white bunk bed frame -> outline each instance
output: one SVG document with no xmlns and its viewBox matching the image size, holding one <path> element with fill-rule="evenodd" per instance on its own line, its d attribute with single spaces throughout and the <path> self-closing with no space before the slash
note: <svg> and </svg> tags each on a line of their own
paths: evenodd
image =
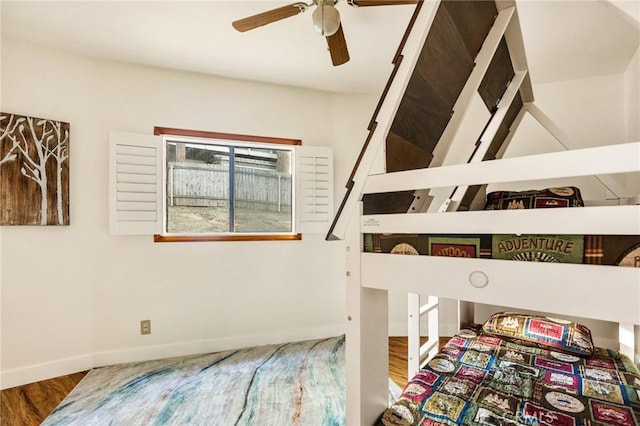
<svg viewBox="0 0 640 426">
<path fill-rule="evenodd" d="M 460 320 L 468 320 L 468 301 L 616 322 L 620 324 L 620 349 L 633 358 L 635 352 L 634 327 L 640 325 L 640 268 L 586 265 L 519 262 L 510 261 L 364 253 L 362 233 L 515 234 L 565 234 L 640 235 L 640 205 L 531 210 L 450 212 L 462 190 L 437 202 L 439 212 L 362 216 L 362 195 L 386 192 L 433 189 L 471 185 L 596 175 L 607 188 L 622 197 L 626 194 L 608 174 L 640 172 L 640 142 L 482 162 L 483 148 L 468 164 L 444 165 L 446 153 L 437 151 L 444 144 L 438 143 L 431 168 L 391 173 L 384 172 L 384 142 L 440 2 L 431 1 L 423 3 L 402 51 L 403 59 L 378 112 L 376 132 L 372 136 L 352 177 L 350 190 L 333 225 L 330 237 L 347 240 L 347 325 L 346 329 L 347 425 L 367 425 L 375 423 L 388 404 L 388 291 L 409 293 L 410 374 L 414 374 L 423 358 L 435 354 L 438 348 L 438 297 L 461 300 Z M 476 92 L 503 35 L 507 41 L 516 75 L 479 140 L 490 141 L 504 118 L 511 99 L 519 89 L 525 105 L 513 124 L 503 150 L 527 111 L 566 147 L 574 146 L 554 123 L 534 104 L 515 2 L 497 0 L 499 14 L 476 59 L 476 64 L 455 106 L 453 115 L 439 142 L 451 142 L 463 120 L 472 96 Z M 420 317 L 429 315 L 429 342 L 420 348 Z M 419 295 L 429 295 L 427 304 L 421 307 Z M 605 283 L 606 288 L 586 285 L 585 283 Z"/>
</svg>

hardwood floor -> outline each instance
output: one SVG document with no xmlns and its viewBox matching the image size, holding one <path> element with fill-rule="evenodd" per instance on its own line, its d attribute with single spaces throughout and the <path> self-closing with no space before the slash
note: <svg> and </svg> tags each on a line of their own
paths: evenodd
<svg viewBox="0 0 640 426">
<path fill-rule="evenodd" d="M 0 391 L 0 426 L 34 426 L 39 425 L 76 385 L 85 375 L 87 371 L 73 374 Z M 407 382 L 407 337 L 389 337 L 389 377 L 402 388 Z M 440 346 L 447 342 L 448 338 L 441 338 Z"/>
<path fill-rule="evenodd" d="M 0 392 L 0 426 L 24 426 L 39 425 L 88 372 L 81 372 L 73 374 L 4 390 Z"/>
<path fill-rule="evenodd" d="M 407 374 L 408 364 L 407 356 L 408 346 L 408 341 L 407 337 L 395 337 L 389 336 L 389 377 L 402 388 L 407 384 L 408 380 Z M 439 347 L 441 348 L 446 344 L 450 337 L 440 337 Z M 421 345 L 426 341 L 427 337 L 421 337 Z"/>
</svg>

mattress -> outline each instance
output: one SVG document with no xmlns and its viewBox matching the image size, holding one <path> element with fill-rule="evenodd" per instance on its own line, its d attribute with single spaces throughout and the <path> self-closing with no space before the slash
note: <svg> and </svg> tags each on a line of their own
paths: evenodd
<svg viewBox="0 0 640 426">
<path fill-rule="evenodd" d="M 585 357 L 522 341 L 515 341 L 485 333 L 479 324 L 461 329 L 423 369 L 405 386 L 399 399 L 383 413 L 380 422 L 385 425 L 565 425 L 638 425 L 640 420 L 640 373 L 629 358 L 615 351 L 595 347 L 591 356 Z"/>
</svg>

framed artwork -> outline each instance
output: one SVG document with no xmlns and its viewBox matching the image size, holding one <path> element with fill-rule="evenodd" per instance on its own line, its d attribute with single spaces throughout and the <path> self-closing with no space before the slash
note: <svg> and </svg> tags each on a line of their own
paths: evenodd
<svg viewBox="0 0 640 426">
<path fill-rule="evenodd" d="M 0 225 L 69 225 L 69 123 L 8 113 L 0 112 Z"/>
</svg>

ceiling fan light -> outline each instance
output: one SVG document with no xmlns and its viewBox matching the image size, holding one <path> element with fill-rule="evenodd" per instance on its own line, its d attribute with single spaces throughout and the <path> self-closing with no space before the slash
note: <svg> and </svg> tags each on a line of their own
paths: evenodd
<svg viewBox="0 0 640 426">
<path fill-rule="evenodd" d="M 330 36 L 334 34 L 338 31 L 340 24 L 340 16 L 338 10 L 331 4 L 321 3 L 314 11 L 312 15 L 315 30 L 323 36 Z"/>
</svg>

